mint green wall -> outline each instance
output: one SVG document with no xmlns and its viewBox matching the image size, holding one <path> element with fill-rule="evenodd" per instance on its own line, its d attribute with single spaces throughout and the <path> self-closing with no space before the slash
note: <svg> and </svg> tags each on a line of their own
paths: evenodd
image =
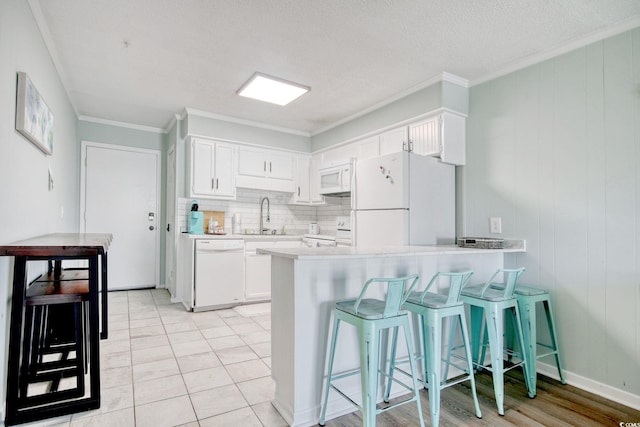
<svg viewBox="0 0 640 427">
<path fill-rule="evenodd" d="M 446 81 L 441 81 L 441 99 L 442 107 L 450 109 L 466 115 L 468 114 L 469 104 L 469 91 L 468 87 L 462 86 Z"/>
<path fill-rule="evenodd" d="M 78 139 L 81 141 L 87 141 L 126 146 L 136 148 L 157 150 L 162 151 L 164 148 L 167 135 L 164 133 L 137 129 L 125 127 L 82 120 L 78 120 Z"/>
<path fill-rule="evenodd" d="M 332 145 L 344 142 L 428 112 L 442 107 L 442 82 L 438 82 L 373 111 L 321 133 L 311 136 L 311 150 L 315 151 L 326 148 Z"/>
<path fill-rule="evenodd" d="M 467 124 L 467 165 L 462 169 L 463 193 L 459 195 L 464 217 L 462 235 L 489 236 L 489 216 L 502 216 L 503 237 L 527 239 L 527 252 L 512 258 L 513 265 L 528 267 L 522 281 L 548 287 L 553 295 L 564 363 L 571 380 L 604 393 L 603 384 L 627 393 L 640 406 L 640 260 L 640 29 L 635 29 L 471 88 L 469 117 Z"/>
<path fill-rule="evenodd" d="M 166 151 L 168 135 L 164 133 L 148 130 L 144 130 L 83 120 L 79 120 L 77 133 L 79 141 L 95 142 L 107 144 L 125 146 L 135 148 L 155 150 L 160 151 L 161 155 L 161 166 L 160 197 L 159 203 L 160 207 L 160 219 L 159 226 L 162 231 L 166 228 L 166 203 L 165 199 L 166 191 Z M 159 285 L 164 285 L 165 281 L 165 271 L 166 233 L 160 232 L 160 255 L 159 264 L 160 270 Z"/>
<path fill-rule="evenodd" d="M 0 244 L 54 232 L 76 232 L 78 225 L 79 184 L 78 173 L 79 146 L 76 135 L 76 116 L 43 41 L 27 2 L 20 0 L 5 0 L 0 2 L 0 199 L 2 203 L 0 210 Z M 52 156 L 47 156 L 15 130 L 16 74 L 19 70 L 27 73 L 54 115 L 54 146 Z M 4 402 L 6 379 L 6 358 L 9 322 L 8 316 L 12 271 L 12 262 L 6 257 L 0 257 L 0 324 L 3 332 L 0 336 L 0 419 L 4 419 Z M 48 189 L 48 166 L 52 169 L 55 181 L 53 191 Z"/>
<path fill-rule="evenodd" d="M 195 114 L 189 114 L 188 118 L 185 122 L 185 133 L 194 136 L 201 136 L 215 138 L 233 142 L 237 142 L 255 144 L 275 148 L 291 150 L 303 152 L 310 152 L 310 137 L 297 134 L 262 128 L 200 116 Z"/>
</svg>

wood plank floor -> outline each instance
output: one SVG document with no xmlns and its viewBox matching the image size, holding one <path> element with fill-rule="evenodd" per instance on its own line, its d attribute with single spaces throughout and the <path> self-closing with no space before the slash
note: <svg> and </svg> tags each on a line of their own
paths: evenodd
<svg viewBox="0 0 640 427">
<path fill-rule="evenodd" d="M 490 372 L 486 371 L 476 374 L 476 385 L 483 419 L 476 418 L 470 388 L 468 381 L 443 390 L 441 396 L 440 427 L 459 426 L 618 426 L 622 423 L 640 423 L 640 411 L 619 404 L 569 385 L 563 385 L 558 381 L 538 374 L 537 395 L 533 400 L 527 395 L 522 372 L 518 370 L 509 371 L 505 376 L 505 416 L 500 416 L 497 411 Z M 416 405 L 409 403 L 377 416 L 377 426 L 382 427 L 419 426 Z M 362 416 L 358 411 L 326 422 L 326 427 L 351 427 L 362 426 Z M 431 425 L 429 413 L 428 393 L 423 389 L 420 396 L 426 426 Z"/>
</svg>

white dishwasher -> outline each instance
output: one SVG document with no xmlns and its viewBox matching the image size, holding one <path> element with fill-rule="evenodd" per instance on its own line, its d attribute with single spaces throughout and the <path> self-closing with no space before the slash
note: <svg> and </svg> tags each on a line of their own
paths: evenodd
<svg viewBox="0 0 640 427">
<path fill-rule="evenodd" d="M 199 311 L 214 308 L 228 307 L 242 303 L 244 295 L 244 240 L 210 239 L 197 239 L 195 246 L 195 268 L 194 311 Z"/>
</svg>

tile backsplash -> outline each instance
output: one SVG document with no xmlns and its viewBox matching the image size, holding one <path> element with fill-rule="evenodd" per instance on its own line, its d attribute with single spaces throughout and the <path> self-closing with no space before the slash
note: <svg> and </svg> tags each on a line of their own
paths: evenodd
<svg viewBox="0 0 640 427">
<path fill-rule="evenodd" d="M 265 224 L 266 228 L 278 230 L 279 234 L 284 226 L 287 234 L 306 234 L 309 222 L 317 222 L 320 228 L 320 232 L 328 232 L 335 233 L 335 218 L 339 215 L 350 215 L 350 198 L 326 198 L 328 204 L 316 206 L 293 205 L 287 204 L 292 196 L 286 193 L 272 192 L 244 189 L 237 189 L 237 200 L 222 200 L 196 199 L 200 210 L 225 211 L 225 233 L 232 233 L 232 218 L 234 214 L 240 214 L 242 221 L 242 231 L 248 229 L 258 234 L 260 219 L 260 202 L 263 197 L 268 197 L 270 206 L 270 222 Z M 188 198 L 179 198 L 177 224 L 183 233 L 187 228 L 187 215 L 190 211 L 194 199 Z"/>
</svg>

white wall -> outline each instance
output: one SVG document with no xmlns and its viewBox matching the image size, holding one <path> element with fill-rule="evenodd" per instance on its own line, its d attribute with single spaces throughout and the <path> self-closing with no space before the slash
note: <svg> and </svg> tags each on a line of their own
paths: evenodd
<svg viewBox="0 0 640 427">
<path fill-rule="evenodd" d="M 5 0 L 0 2 L 0 196 L 2 206 L 0 210 L 0 243 L 6 243 L 52 232 L 77 232 L 78 216 L 79 184 L 78 180 L 79 146 L 76 136 L 77 119 L 49 55 L 26 1 L 18 0 Z M 47 156 L 15 130 L 16 74 L 19 70 L 27 73 L 54 115 L 54 140 L 53 155 Z M 4 350 L 0 355 L 0 401 L 2 405 L 0 412 L 4 414 L 4 398 L 6 390 L 6 360 L 9 322 L 8 313 L 12 272 L 12 265 L 6 257 L 0 257 L 0 324 L 3 332 L 0 336 L 0 347 Z M 52 169 L 56 185 L 52 191 L 48 190 L 48 166 Z"/>
<path fill-rule="evenodd" d="M 467 165 L 461 169 L 463 191 L 459 201 L 463 208 L 462 235 L 489 236 L 489 216 L 502 216 L 503 236 L 527 240 L 527 253 L 513 258 L 515 265 L 528 267 L 523 280 L 549 288 L 553 295 L 564 363 L 572 381 L 609 395 L 616 394 L 628 403 L 640 404 L 640 29 L 636 29 L 471 88 L 467 136 Z"/>
</svg>

